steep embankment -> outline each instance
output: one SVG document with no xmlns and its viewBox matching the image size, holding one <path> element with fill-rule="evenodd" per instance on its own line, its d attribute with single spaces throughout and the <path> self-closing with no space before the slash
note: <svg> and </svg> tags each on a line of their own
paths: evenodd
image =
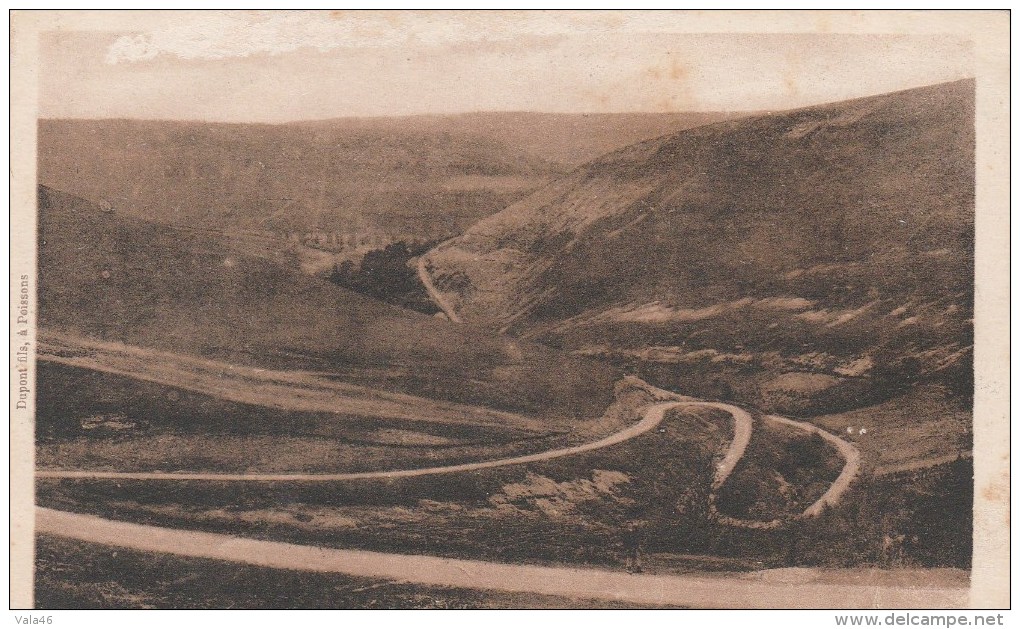
<svg viewBox="0 0 1020 629">
<path fill-rule="evenodd" d="M 383 304 L 289 269 L 275 261 L 231 249 L 228 242 L 209 233 L 179 229 L 103 211 L 88 201 L 41 186 L 39 190 L 39 292 L 40 326 L 44 331 L 260 367 L 314 370 L 346 382 L 437 399 L 565 418 L 597 417 L 610 402 L 616 375 L 612 369 L 527 342 L 500 337 L 473 326 L 460 326 Z"/>
<path fill-rule="evenodd" d="M 465 319 L 637 370 L 650 380 L 697 395 L 745 400 L 780 413 L 814 413 L 842 409 L 891 396 L 920 379 L 940 379 L 960 397 L 969 396 L 972 358 L 974 179 L 973 81 L 968 80 L 861 99 L 723 122 L 636 144 L 589 163 L 431 251 L 421 262 L 445 300 Z"/>
</svg>

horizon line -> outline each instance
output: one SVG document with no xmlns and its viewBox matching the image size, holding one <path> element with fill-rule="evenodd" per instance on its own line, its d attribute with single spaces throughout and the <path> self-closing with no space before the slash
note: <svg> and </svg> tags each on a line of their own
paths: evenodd
<svg viewBox="0 0 1020 629">
<path fill-rule="evenodd" d="M 664 116 L 698 114 L 759 114 L 767 110 L 681 110 L 657 112 L 636 110 L 632 111 L 579 112 L 524 110 L 476 110 L 456 112 L 437 112 L 398 114 L 343 115 L 330 117 L 283 120 L 279 121 L 255 120 L 233 120 L 183 117 L 179 118 L 155 118 L 122 116 L 106 117 L 76 116 L 38 116 L 37 121 L 115 121 L 138 122 L 186 122 L 216 124 L 258 125 L 273 126 L 324 122 L 424 118 L 449 118 L 467 116 L 506 115 L 559 116 Z"/>
<path fill-rule="evenodd" d="M 873 93 L 840 100 L 820 102 L 783 108 L 735 110 L 715 109 L 699 109 L 664 111 L 575 111 L 495 110 L 476 110 L 453 112 L 429 112 L 394 114 L 346 115 L 273 121 L 259 120 L 221 120 L 201 118 L 154 118 L 117 116 L 108 118 L 80 116 L 67 116 L 51 117 L 37 116 L 37 121 L 119 121 L 142 122 L 168 122 L 276 126 L 322 122 L 342 121 L 452 117 L 478 115 L 535 115 L 558 116 L 602 116 L 625 115 L 664 116 L 690 114 L 726 114 L 749 115 L 773 114 L 779 112 L 791 112 L 810 108 L 883 96 L 918 90 L 967 81 L 976 81 L 975 75 L 947 81 L 942 81 L 885 92 Z"/>
</svg>

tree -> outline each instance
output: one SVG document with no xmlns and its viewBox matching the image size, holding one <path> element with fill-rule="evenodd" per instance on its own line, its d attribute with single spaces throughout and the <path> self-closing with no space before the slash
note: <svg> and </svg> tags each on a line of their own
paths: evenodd
<svg viewBox="0 0 1020 629">
<path fill-rule="evenodd" d="M 359 266 L 348 260 L 334 267 L 329 277 L 330 281 L 353 291 L 399 306 L 427 314 L 433 314 L 440 311 L 431 301 L 410 260 L 431 248 L 431 243 L 408 243 L 404 241 L 398 241 L 379 249 L 366 252 Z"/>
</svg>

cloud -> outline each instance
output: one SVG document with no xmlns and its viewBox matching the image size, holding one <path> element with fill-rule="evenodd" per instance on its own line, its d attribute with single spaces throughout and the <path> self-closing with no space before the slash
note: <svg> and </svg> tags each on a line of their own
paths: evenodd
<svg viewBox="0 0 1020 629">
<path fill-rule="evenodd" d="M 114 64 L 124 61 L 138 61 L 151 59 L 158 55 L 158 50 L 154 47 L 150 38 L 144 35 L 130 35 L 120 37 L 112 44 L 107 52 L 106 59 L 107 63 Z"/>
<path fill-rule="evenodd" d="M 487 43 L 502 44 L 530 38 L 555 40 L 569 33 L 608 29 L 615 26 L 594 14 L 583 19 L 565 20 L 554 15 L 538 13 L 508 13 L 503 16 L 470 12 L 453 15 L 434 12 L 354 12 L 332 13 L 317 11 L 219 11 L 196 14 L 178 14 L 170 21 L 149 31 L 121 36 L 108 48 L 105 60 L 109 64 L 149 61 L 163 54 L 189 60 L 201 59 L 214 60 L 263 54 L 276 55 L 308 48 L 324 52 L 338 48 L 375 48 L 414 44 L 437 48 L 468 46 Z"/>
<path fill-rule="evenodd" d="M 259 54 L 282 54 L 304 48 L 316 48 L 323 51 L 346 45 L 387 45 L 387 39 L 383 33 L 372 35 L 353 32 L 352 23 L 338 20 L 331 24 L 323 20 L 321 14 L 299 12 L 256 13 L 211 12 L 200 20 L 190 15 L 181 17 L 166 25 L 148 32 L 122 36 L 115 40 L 107 51 L 106 60 L 109 64 L 146 61 L 165 54 L 183 59 L 221 59 Z"/>
</svg>

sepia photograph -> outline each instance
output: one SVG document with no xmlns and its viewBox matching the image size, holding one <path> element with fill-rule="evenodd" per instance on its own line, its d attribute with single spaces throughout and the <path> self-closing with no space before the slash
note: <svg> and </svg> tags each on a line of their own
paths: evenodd
<svg viewBox="0 0 1020 629">
<path fill-rule="evenodd" d="M 347 609 L 951 609 L 1009 608 L 1008 11 L 919 12 L 905 11 L 60 11 L 12 13 L 11 608 L 48 610 Z"/>
</svg>

